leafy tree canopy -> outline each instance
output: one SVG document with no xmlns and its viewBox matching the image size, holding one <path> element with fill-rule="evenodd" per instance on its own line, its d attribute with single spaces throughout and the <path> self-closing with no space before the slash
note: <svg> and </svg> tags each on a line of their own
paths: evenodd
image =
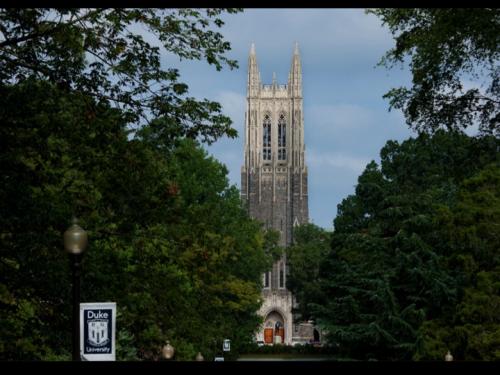
<svg viewBox="0 0 500 375">
<path fill-rule="evenodd" d="M 227 169 L 211 157 L 193 140 L 178 141 L 167 151 L 144 138 L 128 139 L 126 116 L 118 109 L 77 92 L 69 93 L 51 83 L 29 79 L 16 85 L 0 88 L 1 199 L 0 274 L 0 358 L 5 359 L 68 359 L 71 335 L 70 268 L 62 243 L 62 233 L 68 228 L 71 215 L 75 213 L 89 236 L 89 245 L 83 257 L 82 302 L 116 300 L 119 314 L 118 337 L 118 359 L 157 359 L 160 347 L 169 339 L 176 348 L 176 359 L 192 360 L 200 350 L 207 359 L 213 356 L 224 338 L 232 339 L 234 356 L 240 346 L 250 342 L 261 320 L 256 313 L 260 305 L 261 274 L 272 264 L 276 243 L 263 232 L 260 224 L 250 219 L 241 204 L 237 188 L 228 185 Z"/>
<path fill-rule="evenodd" d="M 222 27 L 223 21 L 218 17 L 226 10 L 220 9 L 139 9 L 107 8 L 103 9 L 59 8 L 8 9 L 2 8 L 0 12 L 0 84 L 14 84 L 31 77 L 56 83 L 59 87 L 82 92 L 99 100 L 106 100 L 125 111 L 129 120 L 139 126 L 141 118 L 148 121 L 152 118 L 165 117 L 163 124 L 177 135 L 195 138 L 199 136 L 209 143 L 224 135 L 234 137 L 236 133 L 229 118 L 221 114 L 220 104 L 208 100 L 198 101 L 187 96 L 188 86 L 178 81 L 179 73 L 176 69 L 162 67 L 161 48 L 181 58 L 203 60 L 220 70 L 225 63 L 231 68 L 237 67 L 237 63 L 223 55 L 230 50 L 230 45 L 216 29 Z M 239 11 L 234 9 L 226 9 L 230 14 Z"/>
<path fill-rule="evenodd" d="M 413 79 L 411 88 L 401 87 L 392 89 L 384 97 L 389 99 L 391 108 L 402 109 L 405 114 L 407 123 L 413 130 L 433 132 L 441 128 L 453 130 L 465 129 L 479 123 L 479 132 L 485 134 L 500 134 L 500 72 L 499 68 L 500 48 L 500 12 L 497 8 L 452 9 L 420 8 L 418 9 L 377 9 L 368 11 L 379 17 L 389 28 L 395 39 L 395 47 L 388 51 L 380 64 L 390 67 L 397 63 L 405 62 L 409 58 Z"/>
<path fill-rule="evenodd" d="M 313 224 L 305 224 L 294 228 L 294 241 L 292 245 L 286 249 L 287 261 L 289 267 L 290 273 L 287 277 L 287 287 L 301 303 L 297 307 L 294 312 L 294 317 L 299 321 L 309 320 L 311 317 L 308 306 L 310 300 L 314 300 L 319 291 L 318 281 L 320 265 L 324 259 L 326 254 L 330 248 L 330 233 Z"/>
<path fill-rule="evenodd" d="M 212 28 L 222 26 L 221 10 L 33 9 L 0 9 L 0 219 L 0 313 L 0 358 L 24 360 L 43 359 L 69 359 L 71 316 L 69 266 L 62 244 L 62 235 L 74 213 L 89 236 L 89 245 L 83 257 L 82 301 L 116 301 L 118 306 L 117 354 L 119 359 L 158 359 L 160 349 L 167 339 L 176 347 L 176 359 L 192 360 L 199 350 L 208 359 L 214 356 L 224 337 L 232 339 L 233 355 L 251 339 L 261 320 L 256 313 L 260 305 L 261 276 L 279 252 L 275 236 L 263 232 L 260 224 L 250 219 L 241 205 L 237 189 L 228 183 L 226 168 L 204 152 L 196 139 L 210 142 L 225 134 L 231 136 L 236 134 L 217 103 L 187 98 L 187 86 L 178 81 L 178 71 L 161 69 L 159 49 L 148 37 L 155 36 L 166 50 L 182 58 L 203 59 L 220 69 L 224 63 L 234 68 L 235 63 L 223 55 L 231 46 Z M 134 138 L 130 137 L 130 128 L 139 126 Z"/>
<path fill-rule="evenodd" d="M 499 140 L 491 136 L 473 138 L 459 132 L 447 132 L 440 130 L 432 136 L 424 133 L 401 143 L 389 141 L 381 151 L 381 165 L 371 161 L 358 179 L 355 194 L 348 196 L 339 206 L 329 249 L 322 251 L 323 245 L 315 240 L 308 240 L 304 254 L 292 248 L 291 261 L 303 274 L 296 278 L 292 267 L 291 287 L 295 288 L 300 310 L 314 319 L 323 330 L 326 341 L 342 358 L 399 360 L 420 359 L 442 359 L 447 350 L 452 350 L 456 359 L 497 359 L 494 348 L 498 339 L 498 288 L 497 281 L 498 263 L 498 202 Z M 316 282 L 308 283 L 306 269 L 314 274 L 314 264 L 319 265 Z M 307 265 L 302 267 L 298 260 Z"/>
</svg>

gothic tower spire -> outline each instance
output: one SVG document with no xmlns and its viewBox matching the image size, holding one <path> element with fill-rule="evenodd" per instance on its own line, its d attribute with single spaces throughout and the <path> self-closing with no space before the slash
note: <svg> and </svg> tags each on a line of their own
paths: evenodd
<svg viewBox="0 0 500 375">
<path fill-rule="evenodd" d="M 248 62 L 248 74 L 247 93 L 249 97 L 253 97 L 257 96 L 260 88 L 260 73 L 259 73 L 257 61 L 255 49 L 255 45 L 252 41 Z"/>
<path fill-rule="evenodd" d="M 289 77 L 289 91 L 291 96 L 301 98 L 302 96 L 302 73 L 300 57 L 299 51 L 298 42 L 295 42 L 295 46 L 292 61 Z"/>
</svg>

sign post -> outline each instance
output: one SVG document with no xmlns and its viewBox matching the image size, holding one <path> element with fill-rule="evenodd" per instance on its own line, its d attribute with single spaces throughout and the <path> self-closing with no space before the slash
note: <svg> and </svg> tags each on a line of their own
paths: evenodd
<svg viewBox="0 0 500 375">
<path fill-rule="evenodd" d="M 230 351 L 230 341 L 229 339 L 225 339 L 223 342 L 223 351 Z"/>
<path fill-rule="evenodd" d="M 82 360 L 93 361 L 114 361 L 116 356 L 115 344 L 116 328 L 116 303 L 112 302 L 104 303 L 80 303 L 80 355 Z"/>
</svg>

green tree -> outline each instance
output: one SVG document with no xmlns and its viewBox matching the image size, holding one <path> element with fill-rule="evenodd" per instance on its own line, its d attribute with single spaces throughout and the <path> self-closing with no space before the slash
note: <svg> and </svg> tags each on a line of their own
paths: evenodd
<svg viewBox="0 0 500 375">
<path fill-rule="evenodd" d="M 497 257 L 497 235 L 494 229 L 498 205 L 493 194 L 498 186 L 490 168 L 484 185 L 474 199 L 463 192 L 464 186 L 471 186 L 469 180 L 476 181 L 475 175 L 483 168 L 493 162 L 498 163 L 498 139 L 494 137 L 473 138 L 457 132 L 438 131 L 432 136 L 422 133 L 416 138 L 401 143 L 389 141 L 381 151 L 381 167 L 371 161 L 359 178 L 355 193 L 347 198 L 339 205 L 330 249 L 321 265 L 315 294 L 307 301 L 307 308 L 318 324 L 325 329 L 327 343 L 337 349 L 339 357 L 355 359 L 443 359 L 447 343 L 455 343 L 450 346 L 457 358 L 465 358 L 466 336 L 470 341 L 481 325 L 469 327 L 474 309 L 480 299 L 494 305 L 484 304 L 484 311 L 490 311 L 495 306 L 496 278 L 492 259 Z M 476 359 L 493 358 L 486 352 L 496 345 L 496 329 L 494 325 L 485 331 L 485 338 L 475 346 Z M 474 228 L 460 229 L 454 220 L 465 220 L 466 225 Z M 471 253 L 483 260 L 481 266 L 471 258 Z M 448 328 L 459 324 L 459 315 L 464 326 L 471 328 Z M 459 202 L 467 202 L 468 215 L 464 213 L 464 204 Z M 477 235 L 476 223 L 482 230 Z"/>
<path fill-rule="evenodd" d="M 452 9 L 420 8 L 418 9 L 377 9 L 368 11 L 379 17 L 389 28 L 395 39 L 395 47 L 388 51 L 380 64 L 390 67 L 409 60 L 413 79 L 411 88 L 401 87 L 392 89 L 384 97 L 389 99 L 390 107 L 403 110 L 408 124 L 411 128 L 421 131 L 433 132 L 442 128 L 453 130 L 465 129 L 477 123 L 482 134 L 500 134 L 500 119 L 499 114 L 500 102 L 499 67 L 500 47 L 500 12 L 497 8 Z M 465 84 L 466 80 L 473 82 L 472 87 Z"/>
<path fill-rule="evenodd" d="M 177 359 L 192 360 L 199 350 L 209 359 L 216 349 L 211 340 L 233 339 L 233 351 L 250 340 L 260 321 L 256 313 L 260 305 L 261 275 L 273 262 L 273 243 L 261 229 L 261 225 L 250 219 L 241 205 L 237 188 L 229 186 L 225 167 L 212 158 L 194 141 L 179 140 L 167 148 L 157 146 L 141 136 L 129 140 L 126 119 L 120 110 L 78 93 L 68 93 L 47 82 L 29 80 L 11 87 L 3 87 L 0 97 L 0 122 L 2 186 L 0 190 L 2 216 L 0 300 L 3 325 L 0 329 L 0 351 L 2 359 L 68 359 L 71 327 L 69 266 L 62 244 L 62 235 L 72 214 L 77 214 L 91 241 L 83 260 L 82 301 L 116 300 L 120 314 L 118 327 L 119 359 L 155 359 L 167 339 L 177 348 Z"/>
<path fill-rule="evenodd" d="M 260 321 L 256 313 L 260 304 L 261 275 L 279 251 L 271 233 L 264 233 L 259 224 L 249 219 L 240 202 L 236 188 L 228 185 L 226 168 L 205 154 L 197 143 L 185 138 L 211 142 L 223 135 L 235 136 L 229 119 L 221 114 L 218 103 L 187 98 L 187 86 L 179 82 L 177 70 L 160 68 L 160 48 L 136 30 L 142 25 L 170 52 L 182 58 L 203 59 L 220 69 L 223 63 L 235 68 L 236 63 L 223 56 L 230 46 L 214 28 L 222 26 L 221 10 L 1 9 L 0 14 L 0 132 L 1 204 L 0 304 L 1 308 L 0 351 L 1 359 L 69 359 L 70 336 L 69 268 L 60 239 L 73 213 L 89 234 L 90 242 L 83 261 L 82 301 L 114 300 L 119 306 L 118 359 L 157 359 L 162 345 L 169 339 L 175 347 L 178 359 L 192 360 L 199 350 L 209 359 L 223 338 L 233 338 L 233 351 L 250 340 Z"/>
<path fill-rule="evenodd" d="M 330 233 L 313 224 L 305 224 L 294 228 L 294 241 L 292 245 L 286 249 L 287 261 L 290 272 L 287 278 L 287 287 L 294 295 L 300 303 L 293 313 L 296 319 L 302 321 L 311 319 L 311 315 L 307 308 L 310 300 L 314 301 L 319 291 L 317 282 L 319 275 L 320 266 L 330 248 Z"/>
<path fill-rule="evenodd" d="M 250 219 L 241 205 L 238 190 L 234 187 L 229 187 L 226 168 L 212 158 L 207 157 L 206 152 L 191 142 L 183 142 L 174 150 L 173 157 L 176 167 L 174 174 L 179 193 L 179 201 L 173 216 L 179 218 L 168 226 L 168 237 L 173 239 L 179 249 L 178 261 L 182 268 L 191 275 L 191 282 L 193 286 L 193 296 L 189 303 L 189 318 L 180 319 L 176 325 L 177 337 L 182 338 L 192 337 L 192 342 L 200 341 L 206 357 L 214 355 L 214 351 L 220 347 L 224 338 L 232 339 L 233 353 L 250 340 L 260 321 L 256 313 L 260 305 L 261 274 L 272 264 L 272 253 L 266 253 L 266 239 L 260 224 Z M 195 316 L 198 320 L 197 324 L 191 323 Z M 218 345 L 213 346 L 214 338 Z"/>
<path fill-rule="evenodd" d="M 78 91 L 94 97 L 97 101 L 105 100 L 122 109 L 127 115 L 127 119 L 138 126 L 142 117 L 146 121 L 163 116 L 167 121 L 162 124 L 169 127 L 161 131 L 175 132 L 178 136 L 200 137 L 210 142 L 224 135 L 234 137 L 236 133 L 229 118 L 221 114 L 221 108 L 218 103 L 208 100 L 198 101 L 187 96 L 188 86 L 178 81 L 179 73 L 176 69 L 166 69 L 162 67 L 161 58 L 162 49 L 184 59 L 204 60 L 220 70 L 225 63 L 231 68 L 237 67 L 237 63 L 223 55 L 230 50 L 230 45 L 217 30 L 225 23 L 219 17 L 225 9 L 134 9 L 112 8 L 91 9 L 71 8 L 38 8 L 34 9 L 2 8 L 0 12 L 0 84 L 11 84 L 21 82 L 29 77 L 52 82 L 67 90 Z M 230 13 L 236 13 L 236 9 L 226 9 Z"/>
<path fill-rule="evenodd" d="M 498 226 L 500 225 L 500 166 L 497 162 L 488 165 L 462 183 L 458 192 L 456 202 L 451 206 L 442 207 L 437 219 L 442 230 L 440 232 L 446 243 L 447 267 L 454 274 L 462 290 L 462 297 L 454 310 L 447 314 L 424 324 L 421 329 L 421 342 L 420 349 L 416 354 L 416 358 L 429 359 L 440 359 L 446 350 L 451 350 L 457 359 L 468 360 L 498 360 L 500 356 L 498 349 L 500 336 L 500 322 L 499 318 L 500 308 L 500 263 Z"/>
<path fill-rule="evenodd" d="M 102 103 L 98 104 L 77 93 L 68 95 L 47 82 L 28 81 L 13 87 L 1 87 L 0 104 L 1 160 L 1 222 L 2 272 L 1 281 L 8 305 L 2 308 L 3 321 L 16 320 L 15 329 L 6 328 L 2 333 L 3 348 L 2 359 L 31 359 L 67 354 L 69 345 L 70 287 L 68 261 L 62 247 L 61 237 L 68 224 L 68 218 L 74 213 L 83 219 L 82 226 L 88 228 L 92 238 L 95 229 L 107 227 L 112 218 L 108 222 L 99 215 L 100 209 L 105 201 L 99 185 L 105 181 L 106 172 L 116 160 L 120 160 L 127 143 L 126 124 L 120 112 Z M 22 306 L 30 313 L 29 319 L 19 320 L 15 310 Z M 16 339 L 32 343 L 29 348 Z"/>
</svg>

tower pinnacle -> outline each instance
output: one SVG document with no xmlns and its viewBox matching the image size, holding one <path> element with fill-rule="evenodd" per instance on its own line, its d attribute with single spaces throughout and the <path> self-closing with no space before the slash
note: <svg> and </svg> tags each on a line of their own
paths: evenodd
<svg viewBox="0 0 500 375">
<path fill-rule="evenodd" d="M 293 54 L 291 67 L 289 77 L 289 85 L 290 95 L 294 97 L 302 97 L 302 72 L 299 51 L 298 46 L 298 42 L 295 42 L 294 54 Z"/>
<path fill-rule="evenodd" d="M 255 44 L 252 42 L 249 55 L 248 62 L 248 79 L 247 88 L 249 96 L 256 96 L 260 87 L 260 74 L 258 68 L 255 48 Z"/>
</svg>

